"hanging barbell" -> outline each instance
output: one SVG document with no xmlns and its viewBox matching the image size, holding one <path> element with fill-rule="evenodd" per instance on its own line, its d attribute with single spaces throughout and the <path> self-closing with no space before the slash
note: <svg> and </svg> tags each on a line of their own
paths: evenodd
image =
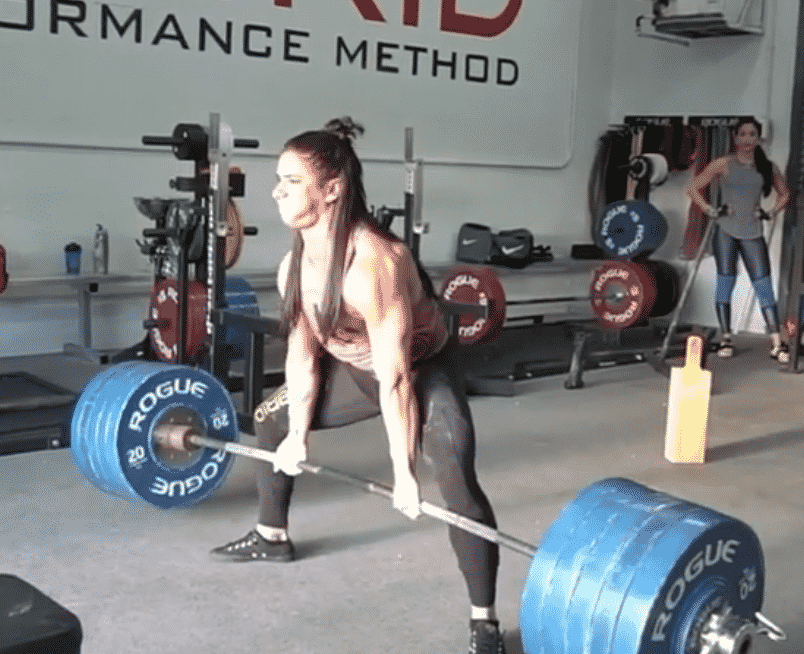
<svg viewBox="0 0 804 654">
<path fill-rule="evenodd" d="M 605 479 L 582 490 L 545 533 L 538 547 L 424 501 L 422 513 L 532 558 L 520 605 L 520 632 L 526 654 L 617 654 L 634 653 L 747 654 L 754 637 L 762 632 L 774 639 L 784 639 L 784 633 L 759 613 L 764 595 L 764 560 L 758 537 L 747 524 L 711 509 L 681 500 L 625 479 Z M 204 370 L 161 363 L 129 362 L 105 369 L 92 379 L 78 398 L 71 423 L 71 450 L 78 470 L 96 486 L 110 493 L 167 508 L 188 507 L 210 496 L 223 482 L 235 454 L 272 462 L 272 453 L 238 443 L 237 415 L 225 387 Z M 390 499 L 392 492 L 388 487 L 309 462 L 299 465 L 306 472 L 330 477 Z"/>
</svg>

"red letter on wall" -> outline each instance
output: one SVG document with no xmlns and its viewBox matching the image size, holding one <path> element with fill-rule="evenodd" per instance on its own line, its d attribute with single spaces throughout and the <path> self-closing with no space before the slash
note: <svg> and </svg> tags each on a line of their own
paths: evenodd
<svg viewBox="0 0 804 654">
<path fill-rule="evenodd" d="M 420 4 L 420 0 L 404 0 L 403 9 L 403 24 L 407 26 L 418 26 L 419 22 Z"/>
<path fill-rule="evenodd" d="M 483 17 L 474 15 L 459 13 L 456 8 L 457 0 L 442 0 L 441 15 L 441 30 L 476 36 L 491 37 L 497 36 L 507 30 L 515 20 L 521 8 L 523 0 L 509 0 L 504 10 L 497 17 Z"/>
<path fill-rule="evenodd" d="M 373 0 L 352 0 L 353 3 L 362 17 L 366 20 L 381 22 L 385 22 L 385 19 L 377 6 Z M 292 0 L 274 0 L 274 5 L 278 7 L 292 8 Z"/>
</svg>

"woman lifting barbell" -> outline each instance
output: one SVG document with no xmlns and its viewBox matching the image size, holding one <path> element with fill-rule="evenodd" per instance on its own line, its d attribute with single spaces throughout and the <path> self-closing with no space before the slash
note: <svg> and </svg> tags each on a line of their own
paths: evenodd
<svg viewBox="0 0 804 654">
<path fill-rule="evenodd" d="M 245 536 L 212 552 L 230 560 L 292 561 L 295 551 L 287 532 L 289 505 L 298 463 L 306 459 L 309 430 L 341 426 L 381 415 L 387 432 L 394 479 L 393 505 L 411 519 L 420 514 L 420 492 L 415 470 L 418 448 L 435 470 L 438 485 L 450 510 L 496 528 L 494 513 L 476 478 L 474 433 L 459 356 L 428 277 L 399 239 L 379 228 L 367 211 L 361 166 L 351 142 L 363 128 L 347 118 L 330 121 L 323 130 L 305 132 L 287 141 L 277 163 L 277 182 L 273 195 L 284 223 L 293 230 L 293 247 L 280 264 L 277 283 L 282 297 L 282 325 L 287 337 L 286 384 L 255 409 L 255 430 L 259 447 L 276 451 L 276 464 L 257 463 L 259 514 L 257 526 Z M 452 526 L 448 533 L 471 597 L 470 652 L 500 654 L 505 650 L 494 609 L 499 546 Z"/>
<path fill-rule="evenodd" d="M 775 217 L 787 205 L 790 196 L 786 179 L 778 167 L 769 160 L 760 144 L 761 124 L 753 118 L 742 118 L 736 123 L 734 138 L 736 150 L 733 154 L 718 158 L 709 163 L 703 171 L 692 179 L 688 188 L 688 194 L 692 201 L 713 219 L 717 219 L 717 211 L 700 192 L 719 178 L 724 203 L 728 208 L 728 215 L 718 219 L 713 236 L 713 251 L 717 268 L 715 291 L 715 305 L 718 321 L 722 334 L 717 353 L 720 357 L 731 357 L 734 353 L 731 328 L 731 298 L 735 284 L 738 252 L 740 254 L 755 290 L 772 343 L 770 356 L 784 362 L 788 346 L 781 341 L 777 305 L 771 281 L 768 247 L 763 235 L 762 219 L 766 216 L 760 206 L 761 197 L 769 197 L 772 188 L 777 195 L 769 217 Z"/>
</svg>

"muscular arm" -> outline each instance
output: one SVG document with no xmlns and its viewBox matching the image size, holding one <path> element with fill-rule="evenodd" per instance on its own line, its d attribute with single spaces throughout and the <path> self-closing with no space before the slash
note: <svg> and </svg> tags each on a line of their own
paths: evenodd
<svg viewBox="0 0 804 654">
<path fill-rule="evenodd" d="M 288 338 L 285 366 L 285 377 L 288 390 L 289 412 L 289 436 L 299 438 L 302 442 L 306 442 L 316 401 L 319 382 L 318 357 L 318 342 L 305 316 L 302 314 L 297 325 L 291 332 Z"/>
<path fill-rule="evenodd" d="M 705 213 L 711 215 L 713 211 L 712 205 L 706 200 L 701 191 L 707 187 L 717 178 L 724 174 L 727 166 L 727 160 L 723 157 L 711 161 L 698 175 L 691 180 L 687 188 L 687 193 L 691 200 L 696 205 Z"/>
<path fill-rule="evenodd" d="M 285 365 L 285 376 L 288 393 L 288 408 L 289 432 L 277 450 L 277 456 L 287 454 L 290 459 L 304 460 L 306 456 L 306 443 L 317 397 L 319 382 L 319 345 L 312 328 L 302 312 L 297 324 L 291 331 L 288 338 Z M 280 264 L 277 277 L 277 283 L 281 296 L 285 292 L 290 256 L 290 252 Z M 289 474 L 298 474 L 298 468 L 291 466 L 282 469 Z"/>
<path fill-rule="evenodd" d="M 416 271 L 409 253 L 403 246 L 370 236 L 373 241 L 369 246 L 374 248 L 371 254 L 359 257 L 350 271 L 350 278 L 344 288 L 345 299 L 360 312 L 364 319 L 371 347 L 374 370 L 379 382 L 380 407 L 389 442 L 389 450 L 395 481 L 394 506 L 410 517 L 418 515 L 419 493 L 415 475 L 416 449 L 419 430 L 419 415 L 414 389 L 414 374 L 412 370 L 411 343 L 413 329 L 412 296 Z"/>
</svg>

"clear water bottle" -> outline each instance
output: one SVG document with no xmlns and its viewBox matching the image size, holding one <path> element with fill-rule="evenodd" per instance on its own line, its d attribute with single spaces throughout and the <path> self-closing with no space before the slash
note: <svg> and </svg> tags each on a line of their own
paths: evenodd
<svg viewBox="0 0 804 654">
<path fill-rule="evenodd" d="M 97 228 L 94 236 L 93 259 L 93 269 L 95 274 L 108 274 L 108 232 L 103 228 L 101 224 L 97 224 Z"/>
</svg>

